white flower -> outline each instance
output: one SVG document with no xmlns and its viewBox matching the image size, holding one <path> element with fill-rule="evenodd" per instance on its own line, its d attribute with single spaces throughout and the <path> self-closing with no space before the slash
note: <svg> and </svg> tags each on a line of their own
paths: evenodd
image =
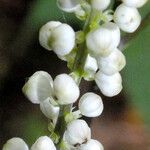
<svg viewBox="0 0 150 150">
<path fill-rule="evenodd" d="M 50 138 L 46 136 L 41 136 L 43 137 L 38 138 L 36 142 L 32 145 L 31 150 L 56 150 L 56 148 L 53 142 Z"/>
<path fill-rule="evenodd" d="M 138 8 L 143 6 L 148 0 L 122 0 L 124 4 L 130 7 L 134 7 Z"/>
<path fill-rule="evenodd" d="M 71 122 L 67 125 L 67 129 L 64 134 L 64 140 L 69 144 L 75 147 L 82 144 L 91 138 L 91 131 L 86 122 L 83 120 L 77 119 L 79 120 L 75 120 Z"/>
<path fill-rule="evenodd" d="M 63 105 L 74 103 L 78 98 L 80 93 L 79 88 L 73 79 L 73 78 L 66 74 L 60 74 L 59 76 L 58 74 L 54 80 L 54 91 L 55 95 L 57 98 L 59 103 Z"/>
<path fill-rule="evenodd" d="M 11 139 L 7 141 L 7 142 L 4 146 L 2 150 L 29 150 L 28 146 L 27 145 L 21 138 L 15 137 Z"/>
<path fill-rule="evenodd" d="M 42 26 L 39 32 L 39 41 L 41 45 L 42 46 L 46 49 L 48 50 L 52 50 L 52 48 L 50 44 L 50 41 L 49 41 L 51 37 L 51 31 L 57 27 L 58 26 L 62 24 L 61 22 L 57 21 L 51 21 Z"/>
<path fill-rule="evenodd" d="M 75 33 L 71 26 L 70 26 L 67 24 L 56 21 L 51 21 L 42 26 L 42 28 L 40 30 L 39 35 L 39 39 L 41 46 L 42 46 L 48 50 L 53 50 L 60 58 L 65 59 L 62 57 L 70 53 L 73 48 L 75 44 Z"/>
<path fill-rule="evenodd" d="M 42 102 L 40 104 L 40 108 L 42 112 L 47 118 L 52 119 L 52 120 L 54 124 L 55 126 L 58 118 L 58 117 L 60 109 L 58 106 L 54 106 L 51 102 L 50 99 L 52 99 L 52 97 L 50 97 L 48 98 Z"/>
<path fill-rule="evenodd" d="M 95 30 L 90 32 L 87 36 L 86 39 L 86 43 L 89 51 L 92 56 L 97 57 L 102 56 L 106 56 L 110 54 L 118 45 L 120 41 L 120 32 L 118 26 L 113 23 L 107 23 L 103 25 L 102 26 Z"/>
<path fill-rule="evenodd" d="M 118 73 L 116 73 L 112 75 L 107 75 L 103 73 L 100 71 L 96 74 L 95 79 L 95 80 L 98 86 L 101 91 L 105 96 L 112 97 L 120 93 L 122 89 L 122 79 L 120 74 Z"/>
<path fill-rule="evenodd" d="M 86 80 L 93 80 L 94 78 L 94 76 L 98 68 L 97 62 L 95 58 L 90 56 L 89 53 L 88 55 L 85 62 L 84 69 L 85 73 L 87 73 L 87 75 L 85 77 Z"/>
<path fill-rule="evenodd" d="M 23 92 L 32 103 L 39 104 L 49 97 L 51 97 L 53 94 L 53 80 L 52 78 L 47 72 L 43 71 L 38 71 L 32 75 L 26 83 L 23 88 Z"/>
<path fill-rule="evenodd" d="M 104 107 L 103 104 L 102 100 L 100 96 L 94 93 L 90 92 L 89 92 L 85 94 L 80 98 L 79 103 L 79 109 L 82 115 L 89 117 L 96 117 L 100 115 L 101 115 L 102 112 Z"/>
<path fill-rule="evenodd" d="M 111 75 L 116 73 L 122 70 L 126 64 L 126 60 L 125 57 L 121 51 L 116 48 L 116 50 L 115 50 L 106 57 L 99 57 L 97 60 L 100 71 L 104 73 L 104 74 Z"/>
<path fill-rule="evenodd" d="M 139 26 L 141 22 L 141 17 L 137 9 L 133 7 L 129 7 L 124 4 L 122 4 L 118 6 L 114 14 L 114 20 L 115 22 L 123 31 L 131 33 L 135 31 Z"/>
<path fill-rule="evenodd" d="M 103 11 L 104 10 L 109 6 L 110 2 L 110 0 L 91 0 L 91 4 L 94 9 L 101 10 Z"/>
<path fill-rule="evenodd" d="M 74 12 L 80 8 L 80 4 L 79 0 L 57 0 L 57 4 L 60 9 L 66 12 L 71 12 L 69 13 Z"/>
<path fill-rule="evenodd" d="M 91 139 L 89 140 L 84 144 L 83 144 L 77 149 L 80 150 L 104 150 L 104 148 L 102 144 L 98 141 L 96 140 Z"/>
</svg>

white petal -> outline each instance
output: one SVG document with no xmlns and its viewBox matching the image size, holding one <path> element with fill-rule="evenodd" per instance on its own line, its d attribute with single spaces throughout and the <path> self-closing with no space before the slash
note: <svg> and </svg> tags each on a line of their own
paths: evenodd
<svg viewBox="0 0 150 150">
<path fill-rule="evenodd" d="M 109 0 L 91 0 L 91 4 L 94 9 L 101 10 L 105 10 L 109 5 L 111 1 Z"/>
<path fill-rule="evenodd" d="M 102 144 L 98 141 L 97 140 L 89 139 L 91 140 L 87 141 L 87 143 L 81 145 L 78 149 L 79 150 L 104 150 L 104 148 Z"/>
<path fill-rule="evenodd" d="M 27 145 L 21 138 L 15 137 L 11 139 L 7 141 L 7 142 L 4 146 L 2 150 L 29 150 Z"/>
<path fill-rule="evenodd" d="M 71 26 L 70 26 L 66 24 L 61 24 L 61 25 L 55 28 L 52 32 L 52 43 L 51 41 L 52 47 L 53 49 L 56 54 L 60 56 L 64 56 L 70 53 L 73 48 L 75 45 L 75 33 Z"/>
<path fill-rule="evenodd" d="M 32 145 L 31 150 L 56 150 L 55 146 L 53 142 L 50 138 L 46 136 L 41 136 L 43 137 L 38 138 L 36 142 Z"/>
<path fill-rule="evenodd" d="M 69 13 L 74 12 L 77 10 L 78 10 L 78 9 L 80 6 L 79 0 L 57 0 L 57 4 L 60 9 L 66 12 L 71 12 Z"/>
<path fill-rule="evenodd" d="M 51 102 L 50 100 L 51 98 L 50 97 L 48 98 L 42 102 L 40 104 L 40 108 L 43 113 L 45 116 L 53 121 L 54 125 L 56 124 L 58 117 L 60 108 L 58 106 L 54 106 Z"/>
<path fill-rule="evenodd" d="M 115 22 L 123 31 L 131 33 L 135 31 L 139 26 L 141 22 L 141 17 L 137 9 L 133 7 L 129 7 L 123 4 L 122 4 L 118 6 L 114 14 L 114 20 Z"/>
<path fill-rule="evenodd" d="M 134 7 L 138 8 L 143 6 L 148 0 L 122 0 L 124 4 L 130 7 Z"/>
<path fill-rule="evenodd" d="M 23 91 L 24 93 L 27 97 L 32 103 L 38 104 L 46 99 L 52 95 L 53 95 L 53 82 L 52 77 L 46 72 L 42 71 L 38 71 L 32 75 L 26 83 L 23 88 Z"/>
<path fill-rule="evenodd" d="M 112 36 L 112 32 L 106 28 L 100 27 L 99 28 L 93 31 L 92 31 L 87 35 L 86 40 L 87 47 L 89 51 L 90 54 L 95 57 L 104 56 L 106 56 L 110 54 L 114 47 L 112 46 L 115 45 L 111 43 L 113 43 Z"/>
<path fill-rule="evenodd" d="M 51 32 L 53 29 L 61 24 L 61 22 L 55 21 L 51 21 L 42 26 L 39 32 L 39 41 L 41 45 L 42 46 L 46 49 L 48 50 L 52 50 L 52 46 L 51 48 L 49 41 L 50 43 L 51 37 Z"/>
<path fill-rule="evenodd" d="M 75 120 L 68 124 L 67 126 L 67 130 L 65 132 L 64 136 L 64 140 L 69 144 L 75 147 L 78 145 L 79 145 L 85 142 L 91 138 L 91 131 L 86 122 L 83 120 L 77 119 L 79 120 Z"/>
<path fill-rule="evenodd" d="M 86 59 L 84 67 L 84 71 L 87 73 L 87 77 L 84 79 L 89 80 L 94 79 L 94 76 L 98 68 L 97 62 L 95 58 L 90 56 L 89 53 Z"/>
<path fill-rule="evenodd" d="M 79 110 L 81 111 L 82 115 L 89 117 L 96 117 L 100 115 L 101 115 L 102 112 L 104 107 L 103 104 L 102 100 L 100 96 L 94 93 L 90 92 L 85 94 L 80 98 L 79 105 Z"/>
<path fill-rule="evenodd" d="M 116 73 L 122 70 L 126 64 L 126 60 L 124 55 L 123 54 L 120 50 L 116 49 L 117 50 L 114 50 L 111 54 L 106 57 L 99 57 L 97 60 L 100 71 L 104 73 L 104 74 L 111 75 Z"/>
<path fill-rule="evenodd" d="M 120 74 L 118 73 L 116 73 L 112 75 L 107 75 L 99 71 L 96 75 L 95 78 L 95 80 L 99 88 L 104 95 L 110 97 L 114 96 L 120 93 L 122 89 L 122 79 Z"/>
<path fill-rule="evenodd" d="M 65 74 L 61 74 L 57 76 L 56 77 L 54 81 L 54 89 L 55 95 L 57 98 L 59 103 L 63 105 L 69 104 L 73 103 L 78 99 L 80 91 L 79 92 L 79 88 L 75 82 L 69 75 Z"/>
<path fill-rule="evenodd" d="M 120 41 L 120 30 L 118 26 L 116 26 L 118 25 L 112 22 L 108 22 L 104 24 L 103 23 L 102 27 L 108 29 L 111 33 L 112 42 L 111 43 L 111 47 L 110 48 L 114 49 L 115 48 L 119 45 Z"/>
</svg>

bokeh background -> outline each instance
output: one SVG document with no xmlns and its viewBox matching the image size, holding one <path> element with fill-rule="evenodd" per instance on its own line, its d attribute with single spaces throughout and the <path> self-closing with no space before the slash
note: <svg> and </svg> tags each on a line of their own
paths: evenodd
<svg viewBox="0 0 150 150">
<path fill-rule="evenodd" d="M 21 90 L 27 78 L 33 74 L 36 70 L 43 70 L 48 72 L 52 75 L 53 79 L 57 74 L 67 72 L 66 63 L 59 60 L 54 53 L 47 51 L 40 46 L 38 42 L 38 34 L 39 28 L 49 20 L 59 20 L 63 22 L 71 24 L 76 31 L 82 27 L 82 23 L 71 14 L 67 14 L 62 12 L 57 8 L 55 0 L 0 0 L 0 149 L 2 149 L 2 145 L 10 138 L 15 136 L 23 138 L 30 146 L 36 139 L 36 138 L 42 135 L 48 135 L 47 124 L 47 120 L 40 111 L 38 105 L 31 104 L 24 96 Z M 93 133 L 92 137 L 102 142 L 106 150 L 150 150 L 150 0 L 140 11 L 143 19 L 143 23 L 137 32 L 133 34 L 124 35 L 120 47 L 124 49 L 124 53 L 127 60 L 127 64 L 124 70 L 121 72 L 123 77 L 123 84 L 124 88 L 120 95 L 113 98 L 107 98 L 102 95 L 96 86 L 94 82 L 88 83 L 82 80 L 81 89 L 82 94 L 88 91 L 93 91 L 99 94 L 103 97 L 105 108 L 104 112 L 100 117 L 91 120 L 87 119 L 92 129 Z M 116 1 L 118 5 L 121 2 Z M 112 5 L 114 1 L 112 0 Z"/>
</svg>

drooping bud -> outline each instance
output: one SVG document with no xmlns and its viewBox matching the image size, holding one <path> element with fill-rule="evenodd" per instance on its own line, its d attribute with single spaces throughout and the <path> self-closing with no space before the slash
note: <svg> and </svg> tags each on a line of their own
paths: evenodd
<svg viewBox="0 0 150 150">
<path fill-rule="evenodd" d="M 38 71 L 32 75 L 26 83 L 23 88 L 23 92 L 29 100 L 33 103 L 38 104 L 43 101 L 49 97 L 53 95 L 53 82 L 52 78 L 47 72 L 43 71 Z"/>
<path fill-rule="evenodd" d="M 8 142 L 4 145 L 2 150 L 29 150 L 28 146 L 27 145 L 21 138 L 15 137 L 11 139 L 7 141 Z"/>
<path fill-rule="evenodd" d="M 79 0 L 57 0 L 57 4 L 60 9 L 66 12 L 72 13 L 73 12 L 74 12 L 80 8 L 80 4 Z"/>
<path fill-rule="evenodd" d="M 60 57 L 58 58 L 64 59 L 63 57 L 71 52 L 71 51 L 75 45 L 75 33 L 71 26 L 70 26 L 67 24 L 56 21 L 51 21 L 41 27 L 39 34 L 39 39 L 41 46 L 42 46 L 48 50 L 52 50 Z"/>
<path fill-rule="evenodd" d="M 91 137 L 91 131 L 86 122 L 83 120 L 77 119 L 79 120 L 75 120 L 71 122 L 67 125 L 67 129 L 64 134 L 64 140 L 69 144 L 75 147 L 84 143 L 85 142 L 87 142 Z"/>
<path fill-rule="evenodd" d="M 85 94 L 80 98 L 79 103 L 79 109 L 82 115 L 89 117 L 96 117 L 100 115 L 101 115 L 102 112 L 104 107 L 103 104 L 102 100 L 100 96 L 94 93 L 90 92 Z"/>
<path fill-rule="evenodd" d="M 56 150 L 56 148 L 53 142 L 49 137 L 45 136 L 40 136 L 42 137 L 38 138 L 36 142 L 32 145 L 31 150 Z"/>
<path fill-rule="evenodd" d="M 42 102 L 40 104 L 40 108 L 43 113 L 45 116 L 53 121 L 54 125 L 56 124 L 58 117 L 60 108 L 58 106 L 54 106 L 51 102 L 50 99 L 52 99 L 52 97 L 50 97 L 48 98 Z"/>
<path fill-rule="evenodd" d="M 56 77 L 54 80 L 54 91 L 56 98 L 57 96 L 58 102 L 59 104 L 64 105 L 70 104 L 75 102 L 78 99 L 80 91 L 79 92 L 79 88 L 73 79 L 73 78 L 66 74 L 61 74 L 57 76 Z"/>
<path fill-rule="evenodd" d="M 86 79 L 84 80 L 89 80 L 87 81 L 92 80 L 93 80 L 96 72 L 98 68 L 97 62 L 95 58 L 90 56 L 89 53 L 88 55 L 85 62 L 84 69 L 84 70 L 86 74 L 84 78 Z"/>
<path fill-rule="evenodd" d="M 103 11 L 104 10 L 109 6 L 110 2 L 110 0 L 91 0 L 92 9 L 93 7 L 94 9 Z"/>
<path fill-rule="evenodd" d="M 89 52 L 92 56 L 97 57 L 95 58 L 102 56 L 108 56 L 118 45 L 120 41 L 120 31 L 118 27 L 113 23 L 107 23 L 103 25 L 102 26 L 95 30 L 90 32 L 87 36 L 86 38 L 86 42 Z"/>
<path fill-rule="evenodd" d="M 104 148 L 102 144 L 98 141 L 96 140 L 91 139 L 89 140 L 84 144 L 83 144 L 77 149 L 80 150 L 104 150 Z"/>
<path fill-rule="evenodd" d="M 122 70 L 126 64 L 126 60 L 125 57 L 121 51 L 116 48 L 116 50 L 114 50 L 111 54 L 106 57 L 99 57 L 97 60 L 100 71 L 104 73 L 104 74 L 111 75 L 112 75 Z"/>
<path fill-rule="evenodd" d="M 126 6 L 139 8 L 143 6 L 148 0 L 122 0 L 123 2 Z"/>
<path fill-rule="evenodd" d="M 101 91 L 105 96 L 112 97 L 117 95 L 121 92 L 122 88 L 122 79 L 120 74 L 118 73 L 116 73 L 112 75 L 107 75 L 103 73 L 100 71 L 96 74 L 95 78 L 95 82 L 96 80 L 97 85 Z"/>
<path fill-rule="evenodd" d="M 133 7 L 129 7 L 123 4 L 122 4 L 118 6 L 114 14 L 114 20 L 115 22 L 123 31 L 131 33 L 135 31 L 139 26 L 141 22 L 141 17 L 137 9 Z"/>
</svg>

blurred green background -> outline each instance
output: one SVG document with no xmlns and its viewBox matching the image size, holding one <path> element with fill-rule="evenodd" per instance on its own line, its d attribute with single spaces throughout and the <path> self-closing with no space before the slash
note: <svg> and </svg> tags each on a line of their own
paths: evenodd
<svg viewBox="0 0 150 150">
<path fill-rule="evenodd" d="M 39 45 L 38 40 L 38 29 L 49 20 L 57 20 L 71 24 L 76 31 L 82 27 L 82 23 L 71 14 L 67 14 L 61 11 L 57 8 L 55 0 L 6 0 L 0 0 L 0 149 L 5 142 L 10 138 L 16 136 L 22 137 L 30 146 L 35 140 L 35 139 L 41 135 L 48 135 L 47 126 L 47 120 L 39 110 L 38 105 L 31 104 L 24 96 L 21 91 L 21 89 L 25 82 L 26 78 L 32 75 L 36 70 L 44 70 L 49 72 L 54 78 L 58 73 L 67 72 L 66 63 L 59 60 L 52 52 L 48 52 Z M 91 120 L 88 120 L 93 130 L 93 136 L 101 141 L 104 145 L 106 150 L 149 150 L 150 148 L 150 89 L 150 21 L 150 1 L 142 8 L 140 10 L 143 20 L 143 22 L 139 30 L 134 34 L 129 34 L 124 36 L 122 43 L 125 47 L 124 52 L 127 60 L 127 64 L 125 68 L 122 72 L 124 89 L 120 95 L 112 99 L 110 98 L 103 97 L 105 108 L 103 115 L 99 118 Z M 81 85 L 82 94 L 83 92 L 91 90 L 100 94 L 100 93 L 94 83 L 87 83 L 83 81 Z"/>
</svg>

